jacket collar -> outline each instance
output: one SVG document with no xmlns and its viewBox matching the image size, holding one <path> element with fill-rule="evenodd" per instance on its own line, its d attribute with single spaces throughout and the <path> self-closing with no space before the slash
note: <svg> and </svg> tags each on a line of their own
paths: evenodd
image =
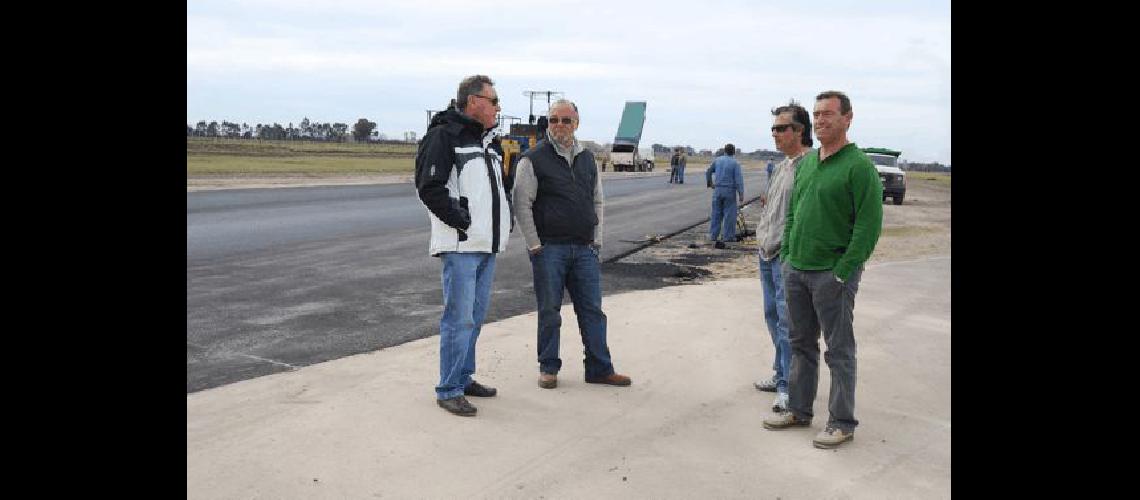
<svg viewBox="0 0 1140 500">
<path fill-rule="evenodd" d="M 482 124 L 475 119 L 453 108 L 450 108 L 445 111 L 436 115 L 431 122 L 429 129 L 438 126 L 444 126 L 446 131 L 452 135 L 458 136 L 465 131 L 472 134 L 477 137 L 483 138 L 488 130 L 484 128 Z"/>
</svg>

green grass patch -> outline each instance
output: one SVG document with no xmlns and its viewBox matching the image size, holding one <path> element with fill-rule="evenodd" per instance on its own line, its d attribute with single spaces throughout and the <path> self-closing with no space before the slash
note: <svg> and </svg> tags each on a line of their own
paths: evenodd
<svg viewBox="0 0 1140 500">
<path fill-rule="evenodd" d="M 220 154 L 250 156 L 332 155 L 355 156 L 369 155 L 385 157 L 389 156 L 414 157 L 416 150 L 416 144 L 335 143 L 304 141 L 274 141 L 250 139 L 231 139 L 187 137 L 187 154 Z"/>
<path fill-rule="evenodd" d="M 305 174 L 317 176 L 326 175 L 409 174 L 413 172 L 416 144 L 333 143 L 304 141 L 282 141 L 187 137 L 187 175 L 214 175 Z M 711 160 L 689 156 L 686 174 L 702 175 Z M 655 159 L 655 170 L 664 171 L 669 168 L 669 156 L 660 156 Z M 762 169 L 766 162 L 745 159 L 742 164 L 749 169 Z M 612 165 L 607 165 L 607 171 L 612 171 Z"/>
<path fill-rule="evenodd" d="M 305 141 L 268 141 L 244 139 L 187 138 L 187 175 L 254 175 L 267 174 L 345 175 L 408 174 L 414 171 L 415 144 L 329 143 Z"/>
<path fill-rule="evenodd" d="M 270 174 L 300 174 L 323 175 L 361 174 L 409 174 L 413 172 L 414 158 L 345 157 L 315 156 L 245 156 L 196 154 L 187 156 L 187 175 Z"/>
<path fill-rule="evenodd" d="M 928 185 L 947 187 L 951 187 L 951 174 L 939 172 L 907 172 L 908 182 L 916 181 Z"/>
</svg>

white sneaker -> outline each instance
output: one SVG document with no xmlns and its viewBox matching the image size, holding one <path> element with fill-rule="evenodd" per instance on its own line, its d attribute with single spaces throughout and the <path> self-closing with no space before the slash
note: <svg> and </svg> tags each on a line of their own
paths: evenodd
<svg viewBox="0 0 1140 500">
<path fill-rule="evenodd" d="M 784 392 L 778 392 L 773 402 L 772 407 L 772 411 L 777 412 L 783 412 L 787 411 L 788 401 L 788 393 Z"/>
<path fill-rule="evenodd" d="M 777 382 L 774 374 L 771 378 L 757 381 L 753 384 L 758 390 L 768 392 L 776 392 Z"/>
<path fill-rule="evenodd" d="M 825 430 L 820 432 L 813 440 L 813 445 L 818 448 L 828 449 L 837 447 L 845 442 L 853 439 L 853 432 L 847 433 L 837 428 L 831 427 L 827 427 Z"/>
<path fill-rule="evenodd" d="M 810 420 L 802 420 L 795 417 L 794 412 L 790 412 L 777 413 L 763 419 L 762 423 L 764 428 L 772 430 L 782 429 L 792 427 L 810 427 Z"/>
</svg>

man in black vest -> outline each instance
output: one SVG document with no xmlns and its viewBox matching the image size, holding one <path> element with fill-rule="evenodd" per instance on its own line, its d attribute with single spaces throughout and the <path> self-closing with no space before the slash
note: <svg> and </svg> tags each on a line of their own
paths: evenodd
<svg viewBox="0 0 1140 500">
<path fill-rule="evenodd" d="M 574 134 L 579 124 L 578 111 L 575 104 L 565 99 L 554 102 L 549 111 L 549 126 L 544 139 L 522 156 L 516 168 L 513 202 L 517 221 L 529 249 L 538 313 L 538 335 L 537 348 L 540 373 L 539 387 L 554 389 L 562 363 L 559 354 L 561 318 L 560 313 L 564 287 L 570 293 L 585 351 L 585 382 L 626 387 L 632 383 L 630 377 L 615 373 L 606 340 L 607 320 L 601 307 L 600 250 L 602 242 L 603 198 L 600 176 L 594 156 L 577 141 Z"/>
</svg>

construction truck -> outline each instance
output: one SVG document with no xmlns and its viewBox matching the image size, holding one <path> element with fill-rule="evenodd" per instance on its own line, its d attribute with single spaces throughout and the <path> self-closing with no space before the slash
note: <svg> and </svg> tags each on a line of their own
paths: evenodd
<svg viewBox="0 0 1140 500">
<path fill-rule="evenodd" d="M 638 148 L 642 133 L 646 116 L 646 101 L 626 101 L 610 154 L 610 161 L 613 166 L 613 171 L 652 171 L 654 167 L 652 150 L 646 156 Z"/>
</svg>

